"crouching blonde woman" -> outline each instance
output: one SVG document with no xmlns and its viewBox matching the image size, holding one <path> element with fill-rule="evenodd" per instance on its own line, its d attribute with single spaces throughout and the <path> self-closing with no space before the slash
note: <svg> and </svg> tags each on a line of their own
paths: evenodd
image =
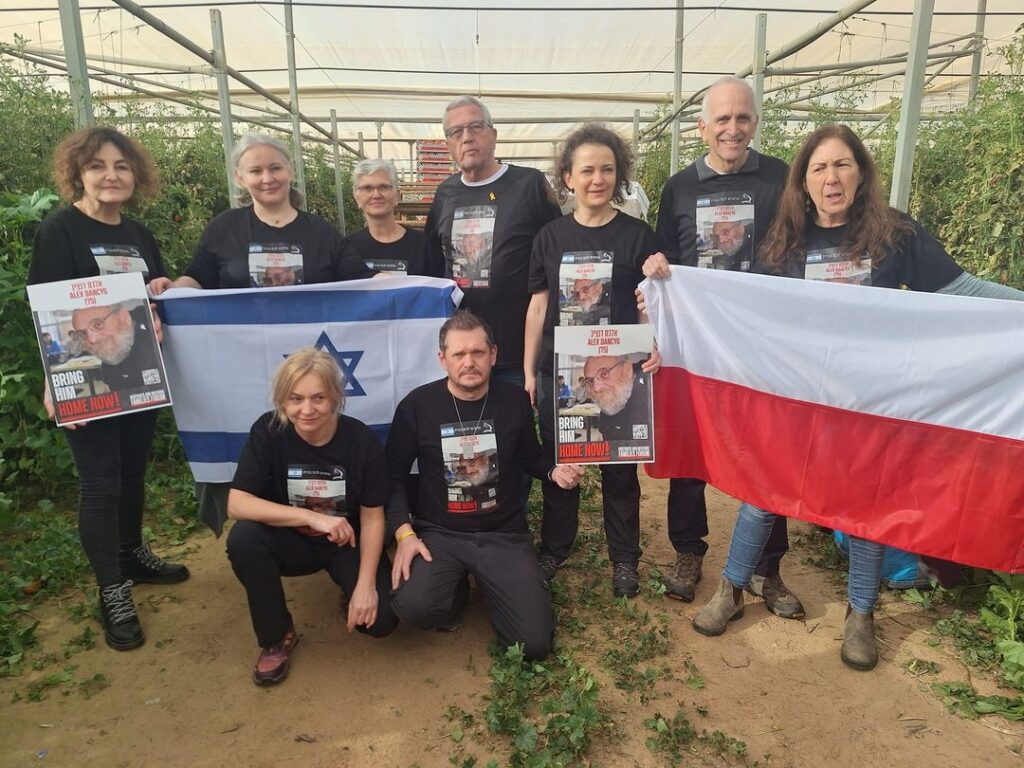
<svg viewBox="0 0 1024 768">
<path fill-rule="evenodd" d="M 274 373 L 271 390 L 274 409 L 260 417 L 253 425 L 239 461 L 228 499 L 228 515 L 237 521 L 228 535 L 227 549 L 232 568 L 245 589 L 260 651 L 252 673 L 256 685 L 278 684 L 288 675 L 290 655 L 300 639 L 286 604 L 281 576 L 304 576 L 324 570 L 343 592 L 342 606 L 347 627 L 375 637 L 390 635 L 397 623 L 388 599 L 391 564 L 383 552 L 385 524 L 383 507 L 388 493 L 383 447 L 374 432 L 362 422 L 342 414 L 344 383 L 340 369 L 328 353 L 308 347 L 291 354 Z"/>
</svg>

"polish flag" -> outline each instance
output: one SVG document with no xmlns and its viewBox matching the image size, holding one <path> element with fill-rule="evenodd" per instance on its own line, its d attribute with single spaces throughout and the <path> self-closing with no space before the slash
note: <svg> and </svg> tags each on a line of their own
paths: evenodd
<svg viewBox="0 0 1024 768">
<path fill-rule="evenodd" d="M 931 294 L 674 266 L 668 280 L 646 280 L 642 286 L 664 364 L 654 379 L 656 462 L 646 467 L 652 477 L 696 477 L 764 509 L 921 554 L 1000 571 L 1024 572 L 1024 304 L 1009 301 Z"/>
</svg>

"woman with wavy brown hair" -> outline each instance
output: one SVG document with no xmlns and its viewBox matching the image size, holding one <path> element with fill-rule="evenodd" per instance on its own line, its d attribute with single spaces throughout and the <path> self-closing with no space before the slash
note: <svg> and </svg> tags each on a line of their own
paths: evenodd
<svg viewBox="0 0 1024 768">
<path fill-rule="evenodd" d="M 148 152 L 134 139 L 110 127 L 95 126 L 72 133 L 55 149 L 52 176 L 61 195 L 69 204 L 46 217 L 36 234 L 28 276 L 29 285 L 122 272 L 139 272 L 148 283 L 166 275 L 158 244 L 147 228 L 122 213 L 126 207 L 157 194 L 160 185 L 157 170 Z M 142 536 L 145 477 L 158 411 L 149 410 L 63 427 L 74 460 L 79 482 L 78 527 L 81 543 L 98 582 L 100 617 L 107 645 L 116 650 L 128 650 L 143 645 L 144 636 L 131 592 L 135 583 L 169 584 L 184 581 L 190 575 L 186 566 L 166 562 L 152 552 Z M 86 341 L 109 337 L 112 321 L 94 320 L 82 334 Z M 49 417 L 55 416 L 48 394 L 43 400 Z M 144 307 L 141 322 L 156 324 Z"/>
<path fill-rule="evenodd" d="M 1024 301 L 1024 292 L 978 279 L 958 266 L 934 237 L 909 216 L 888 206 L 881 194 L 877 170 L 870 153 L 854 132 L 844 125 L 824 125 L 807 137 L 792 163 L 776 215 L 759 252 L 754 271 L 796 278 Z M 693 619 L 695 629 L 705 635 L 721 635 L 731 620 L 743 615 L 743 593 L 769 535 L 776 516 L 745 502 L 739 510 L 727 561 L 718 590 Z M 850 535 L 849 598 L 841 657 L 849 667 L 867 671 L 878 663 L 874 637 L 873 611 L 878 598 L 884 545 Z"/>
</svg>

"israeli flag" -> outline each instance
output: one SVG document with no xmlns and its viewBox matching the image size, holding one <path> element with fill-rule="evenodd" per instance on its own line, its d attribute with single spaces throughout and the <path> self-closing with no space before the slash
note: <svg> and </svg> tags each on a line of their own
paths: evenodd
<svg viewBox="0 0 1024 768">
<path fill-rule="evenodd" d="M 253 421 L 270 408 L 269 385 L 272 374 L 289 353 L 311 345 L 328 351 L 340 365 L 346 380 L 345 413 L 368 424 L 384 441 L 398 402 L 412 389 L 444 375 L 436 357 L 439 327 L 452 315 L 463 295 L 452 281 L 425 277 L 389 277 L 344 282 L 271 288 L 210 290 L 172 288 L 156 299 L 164 326 L 163 352 L 167 374 L 175 395 L 174 414 L 183 446 L 196 482 L 230 482 Z"/>
</svg>

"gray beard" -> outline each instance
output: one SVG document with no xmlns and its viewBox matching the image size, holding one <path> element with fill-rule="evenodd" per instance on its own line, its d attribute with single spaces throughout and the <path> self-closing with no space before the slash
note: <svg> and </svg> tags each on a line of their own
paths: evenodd
<svg viewBox="0 0 1024 768">
<path fill-rule="evenodd" d="M 115 337 L 115 340 L 112 346 L 112 350 L 107 357 L 97 355 L 104 364 L 111 365 L 117 365 L 121 363 L 128 357 L 132 350 L 135 338 L 134 321 L 129 327 Z"/>
<path fill-rule="evenodd" d="M 599 394 L 591 391 L 591 398 L 596 401 L 602 412 L 608 415 L 615 415 L 619 413 L 623 410 L 631 396 L 634 384 L 634 380 L 631 373 L 628 382 L 628 386 L 623 386 L 621 391 L 615 390 Z"/>
</svg>

